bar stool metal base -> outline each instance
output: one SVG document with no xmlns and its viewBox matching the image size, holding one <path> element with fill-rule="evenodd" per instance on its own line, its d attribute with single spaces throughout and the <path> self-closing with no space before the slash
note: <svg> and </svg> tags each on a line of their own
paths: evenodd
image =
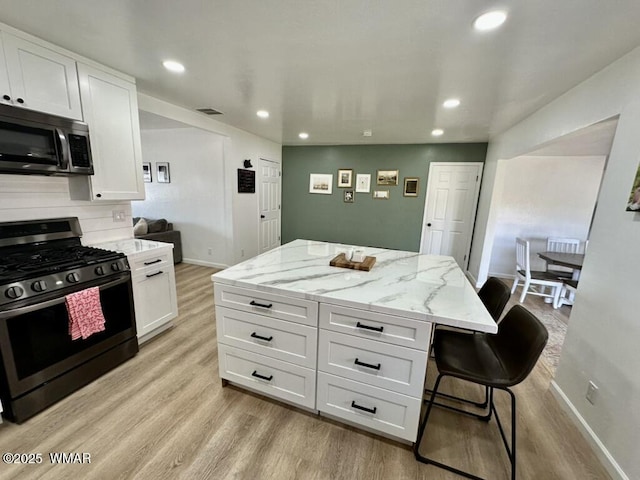
<svg viewBox="0 0 640 480">
<path fill-rule="evenodd" d="M 436 396 L 441 395 L 462 401 L 467 403 L 476 404 L 474 402 L 447 395 L 439 394 L 438 390 L 441 379 L 447 375 L 443 374 L 439 374 L 436 381 L 429 400 L 427 410 L 419 428 L 417 440 L 414 445 L 414 455 L 417 460 L 423 463 L 433 465 L 464 477 L 476 480 L 484 480 L 483 478 L 470 473 L 421 455 L 419 450 L 426 428 L 427 423 L 433 406 L 437 406 L 485 421 L 489 421 L 493 414 L 495 416 L 501 436 L 511 464 L 511 479 L 516 480 L 516 399 L 514 394 L 509 388 L 503 387 L 492 387 L 485 385 L 487 389 L 489 412 L 485 415 L 478 414 L 435 402 Z M 509 393 L 511 400 L 511 446 L 509 445 L 501 422 L 495 407 L 493 396 L 494 388 L 498 388 Z"/>
</svg>

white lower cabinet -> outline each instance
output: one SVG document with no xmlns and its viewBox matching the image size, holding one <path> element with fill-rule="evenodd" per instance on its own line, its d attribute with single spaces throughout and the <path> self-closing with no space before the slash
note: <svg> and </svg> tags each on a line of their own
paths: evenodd
<svg viewBox="0 0 640 480">
<path fill-rule="evenodd" d="M 371 430 L 412 442 L 416 441 L 428 355 L 432 324 L 399 317 L 321 303 L 320 308 L 320 326 L 318 350 L 318 389 L 317 408 L 321 412 L 338 417 Z"/>
<path fill-rule="evenodd" d="M 318 371 L 317 406 L 318 410 L 379 432 L 413 442 L 416 440 L 422 399 L 399 394 L 385 389 L 374 387 L 365 383 L 357 382 Z"/>
<path fill-rule="evenodd" d="M 432 324 L 401 317 L 334 305 L 223 284 L 214 283 L 218 349 L 219 373 L 221 378 L 266 395 L 308 408 L 380 434 L 414 443 L 417 436 Z"/>
<path fill-rule="evenodd" d="M 121 252 L 127 255 L 131 271 L 138 344 L 143 343 L 171 327 L 172 320 L 178 316 L 177 296 L 175 278 L 175 272 L 172 253 L 173 245 L 168 243 L 136 239 L 118 241 L 95 245 L 99 248 Z"/>
<path fill-rule="evenodd" d="M 290 403 L 315 410 L 317 356 L 317 322 L 318 306 L 316 302 L 215 283 L 214 290 L 219 368 L 221 378 Z"/>
<path fill-rule="evenodd" d="M 245 350 L 228 346 L 220 343 L 218 349 L 219 369 L 221 377 L 234 382 L 251 388 L 258 391 L 311 409 L 315 409 L 316 375 L 316 370 L 303 367 Z"/>
</svg>

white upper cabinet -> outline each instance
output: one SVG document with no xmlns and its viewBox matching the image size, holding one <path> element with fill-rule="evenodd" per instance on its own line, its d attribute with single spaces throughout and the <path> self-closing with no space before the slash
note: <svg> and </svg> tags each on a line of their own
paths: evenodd
<svg viewBox="0 0 640 480">
<path fill-rule="evenodd" d="M 69 57 L 3 31 L 1 35 L 2 50 L 0 58 L 0 96 L 2 103 L 83 121 L 75 60 Z"/>
<path fill-rule="evenodd" d="M 136 88 L 135 84 L 82 63 L 78 63 L 78 75 L 85 122 L 89 125 L 90 141 L 95 174 L 87 178 L 70 178 L 73 199 L 110 200 L 127 200 L 144 199 L 144 185 L 142 175 L 142 159 Z"/>
</svg>

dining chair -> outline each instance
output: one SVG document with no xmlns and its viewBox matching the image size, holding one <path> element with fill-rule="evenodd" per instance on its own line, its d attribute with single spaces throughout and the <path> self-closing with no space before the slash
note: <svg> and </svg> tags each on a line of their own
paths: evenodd
<svg viewBox="0 0 640 480">
<path fill-rule="evenodd" d="M 524 302 L 527 294 L 551 298 L 555 309 L 563 286 L 563 281 L 553 274 L 545 271 L 530 271 L 530 242 L 520 238 L 516 238 L 516 260 L 515 279 L 511 291 L 512 295 L 516 290 L 521 280 L 523 284 L 522 292 L 519 301 Z M 546 287 L 551 287 L 551 293 L 546 293 Z"/>
<path fill-rule="evenodd" d="M 559 308 L 564 305 L 574 305 L 575 294 L 577 290 L 578 281 L 576 280 L 567 279 L 563 281 L 563 286 L 560 295 L 558 299 L 557 306 L 554 305 L 554 308 Z"/>
<path fill-rule="evenodd" d="M 579 253 L 581 243 L 580 239 L 573 238 L 547 237 L 547 251 L 551 252 L 570 253 Z M 567 267 L 557 265 L 547 264 L 547 271 L 563 278 L 572 278 L 573 270 Z"/>
<path fill-rule="evenodd" d="M 516 480 L 516 397 L 509 387 L 515 386 L 525 380 L 535 365 L 548 339 L 548 332 L 542 323 L 532 314 L 522 306 L 514 305 L 499 324 L 498 333 L 494 335 L 481 333 L 471 335 L 457 331 L 442 331 L 434 343 L 436 365 L 439 372 L 425 414 L 418 431 L 417 439 L 414 445 L 414 457 L 420 462 L 433 465 L 469 478 L 481 479 L 473 474 L 425 456 L 420 453 L 420 447 L 433 406 L 438 406 L 488 422 L 494 414 L 511 464 L 511 479 Z M 478 414 L 447 405 L 436 404 L 435 400 L 442 379 L 447 376 L 485 386 L 489 391 L 489 408 L 486 414 Z M 507 392 L 511 400 L 511 440 L 509 444 L 494 402 L 494 389 Z"/>
</svg>

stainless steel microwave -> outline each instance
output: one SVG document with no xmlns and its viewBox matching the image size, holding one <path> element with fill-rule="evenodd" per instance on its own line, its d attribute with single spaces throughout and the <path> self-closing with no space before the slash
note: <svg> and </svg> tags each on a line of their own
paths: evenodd
<svg viewBox="0 0 640 480">
<path fill-rule="evenodd" d="M 90 147 L 88 126 L 84 123 L 65 118 L 0 104 L 0 173 L 55 175 L 90 175 L 94 173 Z"/>
</svg>

